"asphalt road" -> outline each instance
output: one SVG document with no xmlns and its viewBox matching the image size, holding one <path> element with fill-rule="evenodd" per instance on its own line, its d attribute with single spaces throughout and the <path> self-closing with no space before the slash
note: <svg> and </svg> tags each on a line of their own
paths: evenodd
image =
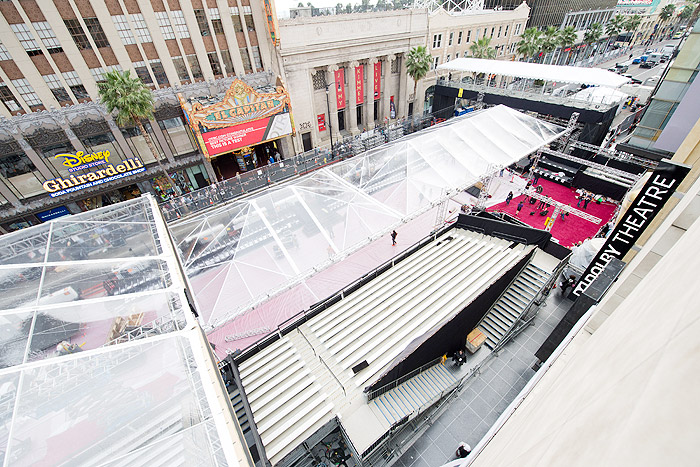
<svg viewBox="0 0 700 467">
<path fill-rule="evenodd" d="M 642 80 L 642 84 L 648 86 L 655 86 L 656 82 L 652 80 L 648 81 L 650 78 L 659 77 L 661 76 L 668 62 L 657 65 L 652 68 L 640 68 L 639 64 L 631 65 L 628 70 L 624 75 L 629 75 L 637 79 Z M 621 63 L 629 60 L 628 55 L 632 54 L 634 58 L 639 56 L 649 49 L 661 51 L 665 45 L 677 45 L 681 40 L 668 40 L 655 43 L 648 47 L 644 46 L 639 46 L 634 48 L 625 56 L 601 63 L 597 65 L 598 68 L 607 69 L 615 66 L 616 63 Z"/>
</svg>

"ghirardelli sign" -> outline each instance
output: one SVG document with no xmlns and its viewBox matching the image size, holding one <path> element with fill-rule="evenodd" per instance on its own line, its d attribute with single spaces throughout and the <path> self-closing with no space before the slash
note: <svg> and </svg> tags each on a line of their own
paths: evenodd
<svg viewBox="0 0 700 467">
<path fill-rule="evenodd" d="M 603 270 L 613 257 L 622 260 L 675 191 L 690 170 L 689 166 L 672 162 L 668 160 L 662 160 L 634 201 L 629 207 L 600 250 L 589 265 L 568 297 L 574 300 L 583 293 Z"/>
</svg>

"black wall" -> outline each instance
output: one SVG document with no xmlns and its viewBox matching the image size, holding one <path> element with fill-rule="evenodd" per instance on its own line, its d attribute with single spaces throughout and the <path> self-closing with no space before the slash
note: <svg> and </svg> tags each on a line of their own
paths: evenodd
<svg viewBox="0 0 700 467">
<path fill-rule="evenodd" d="M 465 346 L 467 334 L 475 327 L 507 287 L 527 264 L 536 251 L 534 248 L 531 253 L 526 256 L 455 316 L 436 330 L 432 330 L 433 334 L 423 336 L 415 341 L 405 352 L 410 352 L 408 356 L 399 362 L 378 381 L 368 388 L 374 390 L 390 383 L 446 353 L 451 353 Z"/>
</svg>

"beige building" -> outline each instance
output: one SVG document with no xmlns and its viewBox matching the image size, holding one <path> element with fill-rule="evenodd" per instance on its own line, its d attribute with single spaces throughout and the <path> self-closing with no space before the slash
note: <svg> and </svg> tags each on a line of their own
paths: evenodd
<svg viewBox="0 0 700 467">
<path fill-rule="evenodd" d="M 432 67 L 468 53 L 469 45 L 479 37 L 490 37 L 499 59 L 514 59 L 515 46 L 527 23 L 529 8 L 524 3 L 512 11 L 478 10 L 452 14 L 442 10 L 429 14 L 427 10 L 417 9 L 298 18 L 280 21 L 280 56 L 286 84 L 290 88 L 297 133 L 294 144 L 297 152 L 330 143 L 329 131 L 333 132 L 333 140 L 337 141 L 341 136 L 354 135 L 385 121 L 392 121 L 423 112 L 427 89 L 435 83 L 436 74 L 432 71 L 416 85 L 406 72 L 405 59 L 410 49 L 416 46 L 426 46 L 433 59 Z"/>
<path fill-rule="evenodd" d="M 684 0 L 654 0 L 651 2 L 635 2 L 628 0 L 619 0 L 615 13 L 627 16 L 639 15 L 641 18 L 641 23 L 634 33 L 631 44 L 635 45 L 642 44 L 649 40 L 654 35 L 653 40 L 659 40 L 658 33 L 663 32 L 676 21 L 675 17 L 688 2 Z M 676 14 L 666 21 L 662 21 L 660 17 L 661 11 L 668 5 L 674 5 Z"/>
</svg>

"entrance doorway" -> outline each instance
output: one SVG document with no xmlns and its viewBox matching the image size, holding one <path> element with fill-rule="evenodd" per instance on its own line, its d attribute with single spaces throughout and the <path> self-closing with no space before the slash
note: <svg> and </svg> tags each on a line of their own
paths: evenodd
<svg viewBox="0 0 700 467">
<path fill-rule="evenodd" d="M 308 132 L 302 134 L 303 151 L 305 152 L 309 151 L 313 148 L 312 143 L 311 134 L 312 133 Z"/>
<path fill-rule="evenodd" d="M 231 178 L 241 171 L 235 153 L 232 152 L 223 154 L 212 159 L 212 165 L 219 181 Z"/>
</svg>

